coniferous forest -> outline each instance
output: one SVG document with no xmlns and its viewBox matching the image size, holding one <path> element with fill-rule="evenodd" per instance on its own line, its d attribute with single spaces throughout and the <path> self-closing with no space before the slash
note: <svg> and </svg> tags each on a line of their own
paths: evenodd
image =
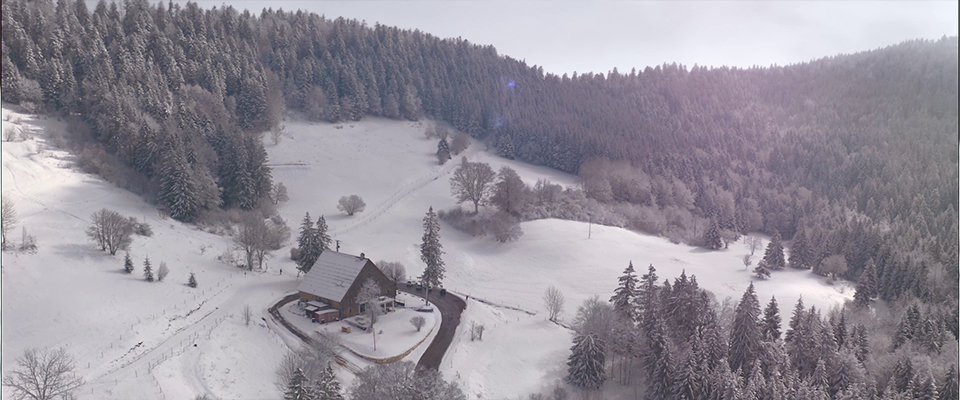
<svg viewBox="0 0 960 400">
<path fill-rule="evenodd" d="M 738 235 L 756 231 L 782 238 L 790 254 L 789 266 L 872 284 L 858 302 L 865 305 L 875 299 L 917 306 L 916 321 L 928 320 L 941 333 L 957 338 L 958 230 L 958 40 L 914 41 L 856 54 L 834 56 L 795 65 L 747 68 L 712 68 L 667 64 L 627 72 L 554 74 L 462 39 L 442 39 L 426 33 L 306 13 L 266 9 L 259 13 L 219 7 L 203 10 L 193 3 L 100 2 L 90 10 L 84 0 L 2 0 L 2 101 L 71 120 L 87 168 L 147 198 L 175 219 L 192 222 L 214 209 L 253 209 L 267 201 L 273 184 L 261 138 L 292 110 L 314 121 L 340 122 L 371 116 L 410 120 L 435 118 L 492 145 L 501 155 L 581 175 L 586 203 L 617 212 L 601 221 L 712 248 L 720 247 L 718 229 Z M 815 376 L 819 366 L 812 360 L 793 360 L 802 376 Z M 826 327 L 804 310 L 795 317 L 815 331 Z M 827 358 L 825 368 L 850 365 L 851 357 Z M 845 271 L 824 270 L 831 258 L 845 261 Z M 693 333 L 650 331 L 648 335 L 687 338 Z M 774 362 L 750 356 L 736 365 Z M 701 355 L 709 366 L 717 356 Z"/>
</svg>

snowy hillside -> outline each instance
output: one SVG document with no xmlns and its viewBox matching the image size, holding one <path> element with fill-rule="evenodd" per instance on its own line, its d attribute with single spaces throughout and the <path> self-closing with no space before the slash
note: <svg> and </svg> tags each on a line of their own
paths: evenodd
<svg viewBox="0 0 960 400">
<path fill-rule="evenodd" d="M 230 240 L 160 217 L 154 207 L 131 194 L 73 168 L 71 154 L 51 149 L 42 136 L 34 140 L 2 143 L 2 192 L 16 203 L 21 224 L 40 242 L 38 254 L 3 253 L 2 290 L 3 371 L 15 366 L 14 356 L 29 347 L 68 346 L 88 384 L 81 391 L 80 398 L 186 398 L 206 392 L 221 398 L 273 398 L 279 395 L 273 385 L 273 369 L 296 339 L 262 321 L 244 327 L 239 312 L 248 303 L 260 317 L 275 300 L 297 287 L 287 249 L 276 252 L 268 274 L 247 274 L 215 259 L 231 247 Z M 489 237 L 474 238 L 443 224 L 441 234 L 447 268 L 445 287 L 472 296 L 460 327 L 441 368 L 445 378 L 460 381 L 470 398 L 512 398 L 553 386 L 563 375 L 571 337 L 570 332 L 545 320 L 541 297 L 547 286 L 557 286 L 567 297 L 565 320 L 571 320 L 579 303 L 594 295 L 609 299 L 618 277 L 631 259 L 640 274 L 652 263 L 661 279 L 672 279 L 684 270 L 717 296 L 738 298 L 753 279 L 739 260 L 747 250 L 740 242 L 715 253 L 614 227 L 592 226 L 592 239 L 585 223 L 556 220 L 523 222 L 524 236 L 517 242 L 502 245 Z M 431 205 L 436 211 L 456 206 L 449 190 L 449 178 L 458 158 L 441 167 L 435 160 L 436 140 L 424 138 L 422 124 L 371 119 L 337 125 L 287 121 L 287 136 L 277 145 L 265 140 L 275 180 L 288 186 L 290 200 L 278 209 L 294 230 L 306 212 L 326 217 L 332 237 L 341 241 L 341 251 L 405 264 L 410 277 L 422 272 L 419 251 L 423 215 Z M 122 272 L 123 254 L 111 256 L 95 247 L 84 234 L 91 213 L 105 207 L 150 223 L 153 237 L 136 236 L 130 252 L 138 269 L 131 276 Z M 782 310 L 789 309 L 802 293 L 805 303 L 823 309 L 852 296 L 853 291 L 844 285 L 831 286 L 809 272 L 783 271 L 755 284 L 762 303 L 775 294 Z M 497 157 L 475 143 L 466 153 L 470 160 L 512 166 L 530 185 L 541 177 L 566 186 L 577 184 L 574 176 Z M 147 255 L 155 267 L 165 261 L 173 271 L 164 283 L 144 283 L 140 270 Z M 367 203 L 366 210 L 350 218 L 336 211 L 337 198 L 355 193 Z M 64 130 L 61 123 L 24 116 L 18 129 Z M 469 341 L 469 322 L 481 322 L 487 327 L 482 343 Z M 195 272 L 201 286 L 195 290 L 184 285 L 190 272 Z M 537 315 L 479 303 L 474 298 L 526 310 Z M 19 118 L 5 107 L 4 130 Z M 12 237 L 19 242 L 19 226 Z"/>
</svg>

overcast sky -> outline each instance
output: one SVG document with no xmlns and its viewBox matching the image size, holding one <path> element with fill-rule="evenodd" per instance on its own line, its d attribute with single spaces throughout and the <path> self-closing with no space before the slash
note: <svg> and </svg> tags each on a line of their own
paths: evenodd
<svg viewBox="0 0 960 400">
<path fill-rule="evenodd" d="M 474 43 L 494 45 L 500 53 L 541 66 L 548 72 L 605 72 L 617 67 L 621 72 L 672 62 L 693 65 L 748 67 L 791 64 L 837 54 L 858 52 L 887 46 L 911 39 L 934 39 L 958 34 L 958 1 L 662 1 L 407 1 L 323 1 L 203 0 L 198 2 L 204 8 L 226 4 L 258 12 L 265 6 L 287 10 L 304 9 L 334 18 L 339 16 L 405 28 L 416 29 L 442 37 L 461 37 Z"/>
</svg>

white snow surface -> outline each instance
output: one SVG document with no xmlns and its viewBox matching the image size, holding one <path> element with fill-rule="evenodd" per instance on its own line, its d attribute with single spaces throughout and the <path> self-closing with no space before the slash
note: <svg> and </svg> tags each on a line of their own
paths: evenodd
<svg viewBox="0 0 960 400">
<path fill-rule="evenodd" d="M 16 358 L 25 348 L 66 346 L 77 361 L 78 371 L 88 383 L 77 394 L 82 399 L 130 399 L 190 398 L 206 392 L 218 398 L 256 399 L 281 397 L 274 385 L 274 369 L 288 349 L 298 347 L 298 340 L 270 321 L 265 309 L 298 286 L 286 248 L 276 253 L 266 274 L 247 273 L 215 260 L 232 246 L 230 240 L 160 216 L 154 207 L 132 194 L 76 169 L 71 154 L 52 148 L 43 134 L 67 128 L 61 122 L 18 114 L 4 105 L 3 130 L 22 117 L 19 127 L 34 129 L 40 136 L 22 142 L 2 142 L 2 196 L 14 200 L 21 221 L 11 236 L 19 243 L 21 225 L 39 240 L 38 254 L 2 254 L 2 372 L 15 368 Z M 747 250 L 740 242 L 715 253 L 619 228 L 593 225 L 590 239 L 586 223 L 557 220 L 523 222 L 524 235 L 516 243 L 500 244 L 490 237 L 474 238 L 443 224 L 441 233 L 446 265 L 445 287 L 472 296 L 455 338 L 440 368 L 446 378 L 459 381 L 471 399 L 515 398 L 553 387 L 563 376 L 572 336 L 568 330 L 545 320 L 541 297 L 547 286 L 558 286 L 568 299 L 562 319 L 571 321 L 580 302 L 595 295 L 608 300 L 626 264 L 632 260 L 639 276 L 652 262 L 661 280 L 675 278 L 684 270 L 719 298 L 738 298 L 752 281 L 763 304 L 776 294 L 784 320 L 801 294 L 806 305 L 826 309 L 853 296 L 847 284 L 832 285 L 806 271 L 776 271 L 770 280 L 756 281 L 739 260 Z M 295 232 L 305 212 L 326 217 L 332 238 L 341 240 L 341 250 L 373 259 L 403 262 L 412 278 L 423 272 L 419 252 L 423 216 L 431 205 L 436 211 L 456 206 L 449 190 L 449 178 L 460 156 L 440 167 L 435 159 L 436 140 L 423 137 L 423 123 L 373 119 L 337 125 L 287 121 L 287 135 L 278 146 L 265 141 L 275 180 L 286 184 L 291 199 L 278 210 Z M 105 207 L 150 223 L 155 234 L 149 238 L 136 236 L 130 252 L 138 269 L 131 276 L 122 272 L 123 252 L 113 257 L 95 247 L 84 234 L 91 213 Z M 577 185 L 576 176 L 497 157 L 476 142 L 465 152 L 470 160 L 512 166 L 530 185 L 541 177 L 566 186 Z M 165 282 L 146 283 L 142 278 L 142 261 L 148 255 L 155 268 L 166 261 L 172 272 Z M 367 208 L 351 218 L 336 212 L 337 199 L 354 193 L 364 198 Z M 470 341 L 469 326 L 473 320 L 486 326 L 483 341 Z M 254 322 L 244 326 L 240 313 L 246 303 L 254 309 Z M 189 272 L 195 272 L 201 287 L 194 289 L 184 286 Z M 405 359 L 416 361 L 427 345 L 422 345 Z M 479 302 L 475 299 L 526 310 L 536 315 Z M 348 372 L 337 370 L 348 386 L 352 378 Z"/>
</svg>

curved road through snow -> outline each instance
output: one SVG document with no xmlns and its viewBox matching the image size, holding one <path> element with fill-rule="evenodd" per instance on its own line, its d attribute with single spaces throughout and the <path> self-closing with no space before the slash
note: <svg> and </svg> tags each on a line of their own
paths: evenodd
<svg viewBox="0 0 960 400">
<path fill-rule="evenodd" d="M 463 299 L 448 292 L 446 295 L 441 296 L 438 291 L 430 296 L 429 300 L 438 308 L 441 313 L 441 324 L 437 334 L 421 357 L 418 363 L 418 367 L 433 369 L 438 370 L 442 360 L 452 341 L 460 321 L 461 315 L 466 305 Z M 415 291 L 414 288 L 402 284 L 398 286 L 398 290 L 418 296 L 422 294 Z"/>
</svg>

